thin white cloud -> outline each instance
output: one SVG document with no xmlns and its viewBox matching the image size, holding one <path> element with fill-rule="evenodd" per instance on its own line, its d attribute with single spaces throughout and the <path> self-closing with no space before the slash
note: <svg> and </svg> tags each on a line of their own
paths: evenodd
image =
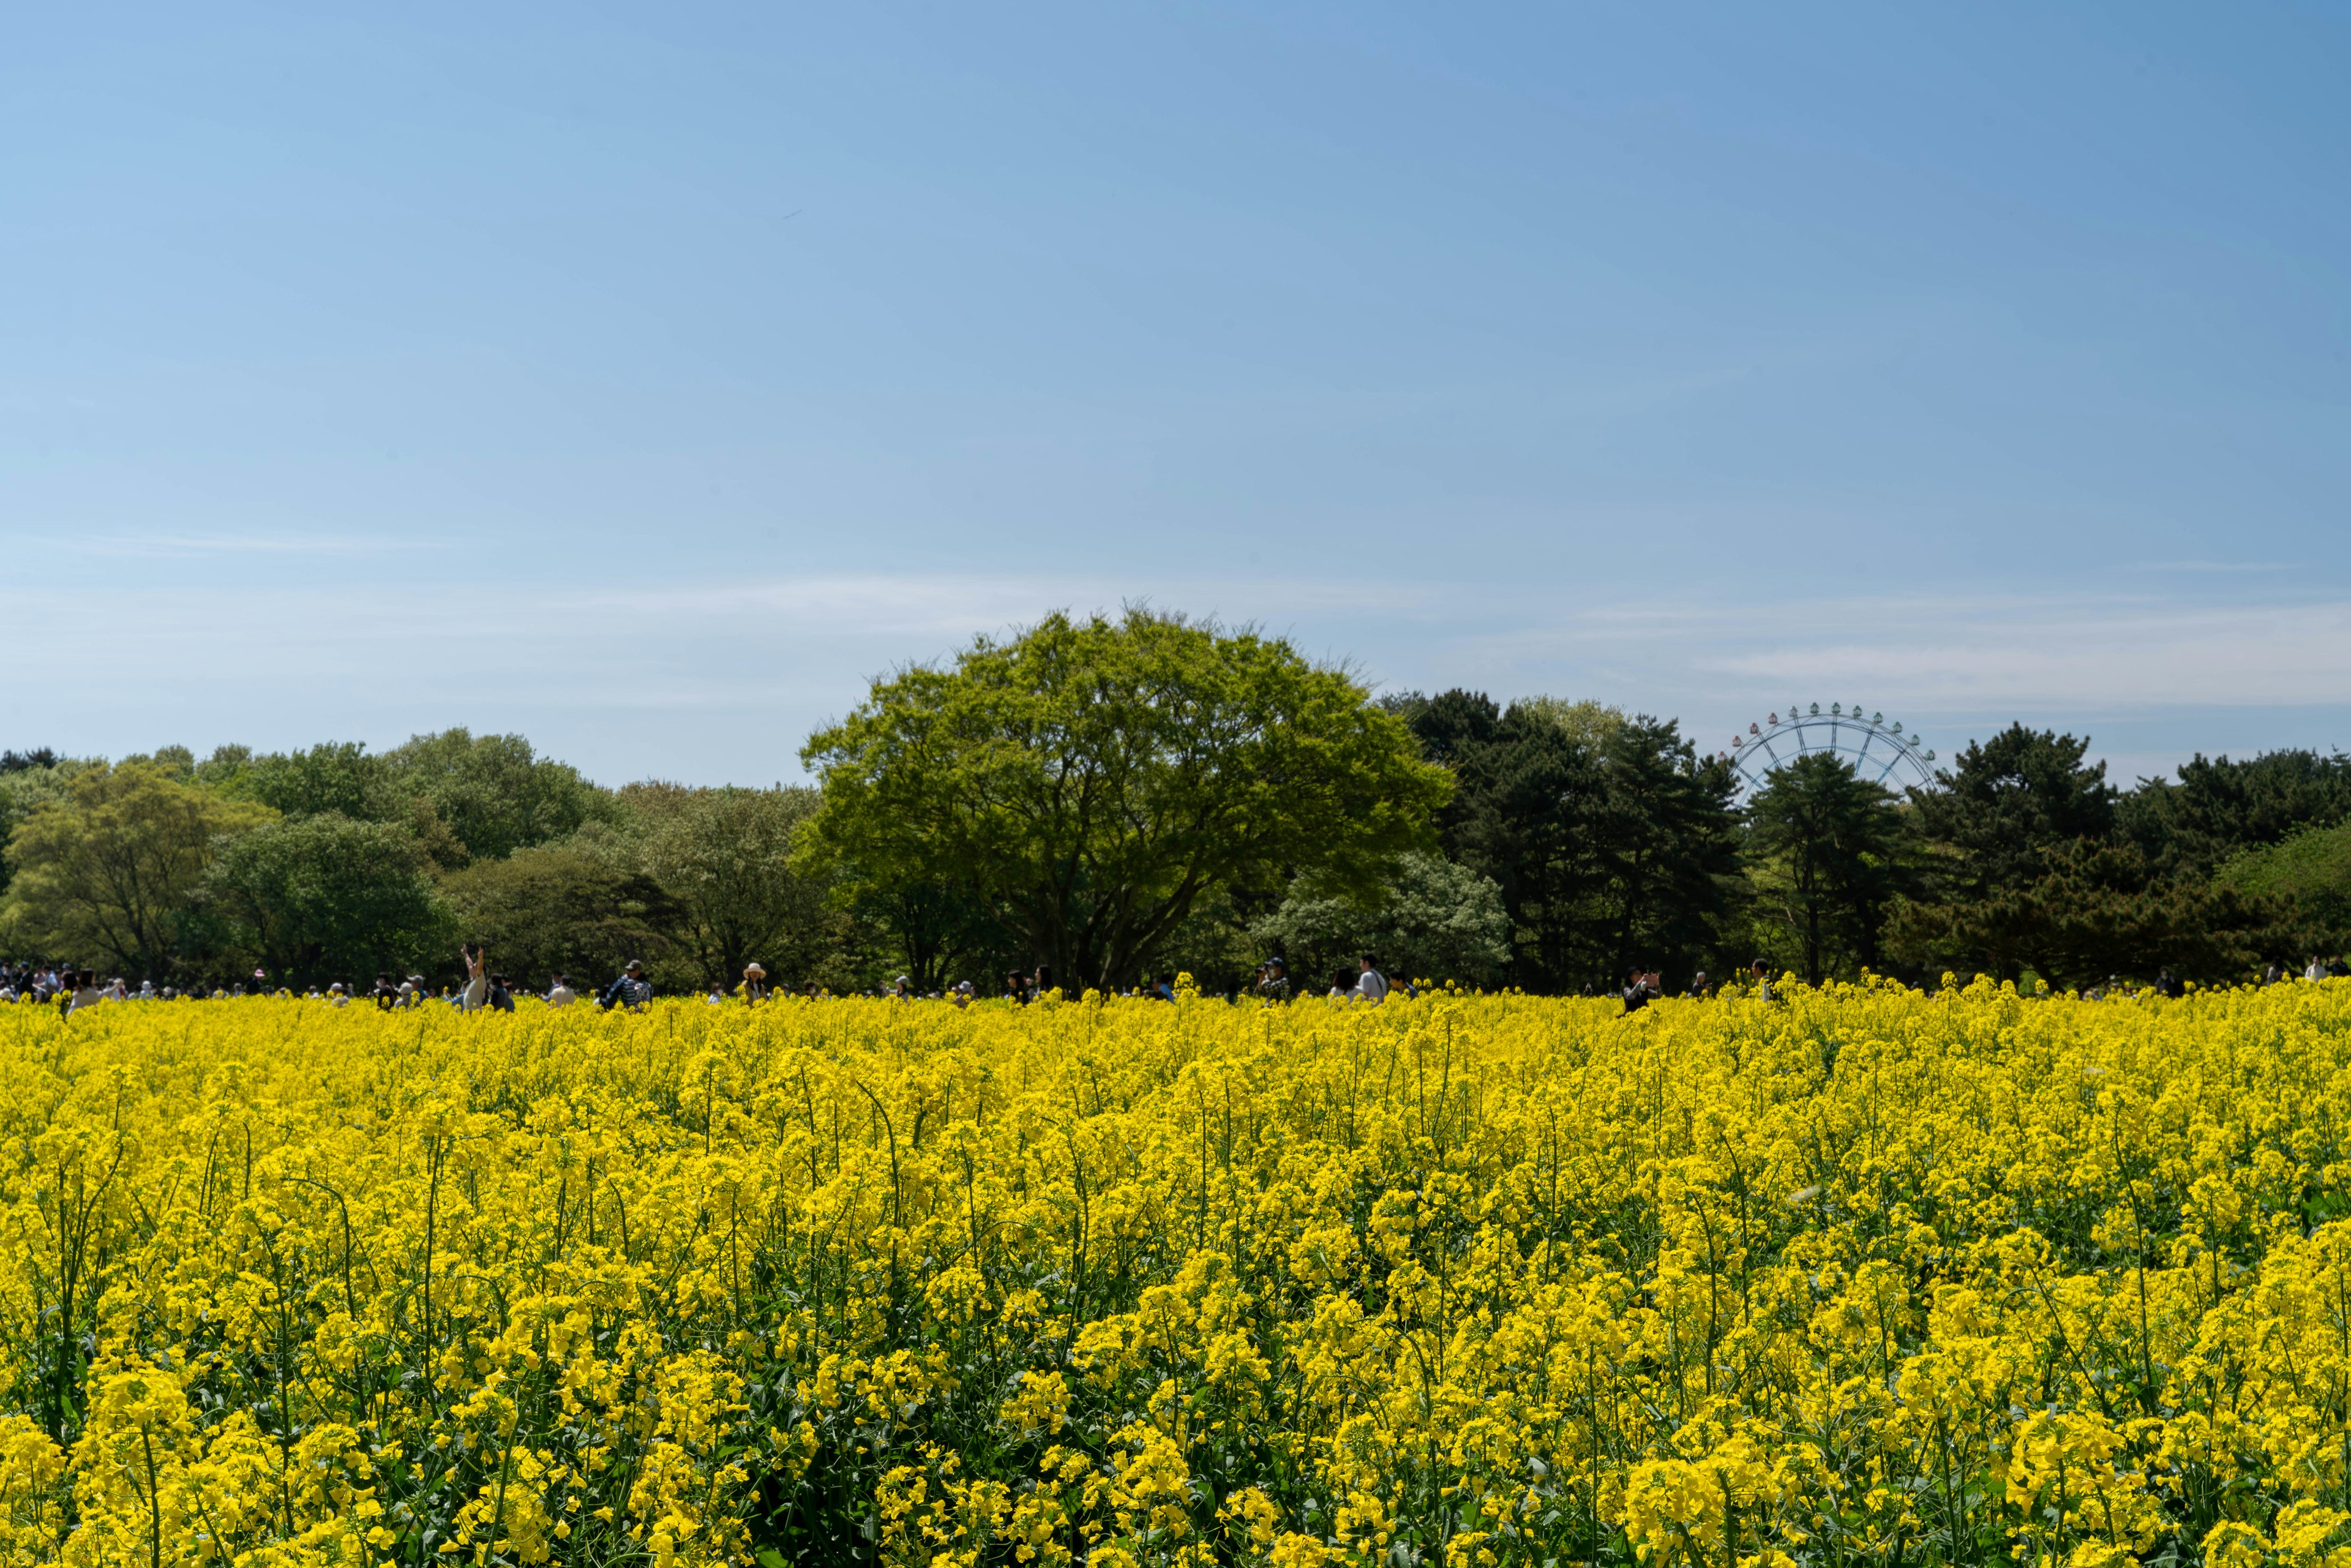
<svg viewBox="0 0 2351 1568">
<path fill-rule="evenodd" d="M 391 538 L 376 536 L 229 535 L 220 534 L 84 535 L 78 540 L 80 554 L 123 559 L 192 559 L 218 556 L 363 557 L 406 553 L 443 548 L 444 541 L 417 538 Z"/>
<path fill-rule="evenodd" d="M 21 598 L 9 615 L 19 680 L 0 694 L 0 722 L 32 743 L 122 752 L 222 729 L 218 738 L 285 746 L 333 735 L 385 743 L 452 723 L 521 732 L 609 779 L 658 771 L 699 779 L 789 778 L 808 730 L 858 703 L 869 680 L 911 661 L 945 660 L 977 633 L 1004 632 L 1055 609 L 1114 612 L 1130 600 L 1263 626 L 1320 659 L 1351 658 L 1382 686 L 1593 696 L 1682 720 L 1708 747 L 1789 702 L 1858 703 L 1923 728 L 1946 755 L 1991 716 L 2134 729 L 2134 760 L 2168 712 L 2308 709 L 2260 726 L 2327 729 L 2324 712 L 2351 708 L 2351 601 L 2199 605 L 2151 593 L 1719 599 L 1667 595 L 1628 601 L 1598 583 L 1573 591 L 1541 585 L 1271 580 L 1123 581 L 1111 578 L 860 574 L 624 584 L 443 580 L 301 587 L 208 580 L 189 589 L 103 589 Z M 74 734 L 58 727 L 57 692 L 72 693 Z"/>
<path fill-rule="evenodd" d="M 2262 560 L 2231 560 L 2184 559 L 2180 560 L 2130 562 L 2126 564 L 2125 570 L 2135 572 L 2166 574 L 2272 574 L 2294 570 L 2291 562 Z"/>
<path fill-rule="evenodd" d="M 1925 611 L 1897 624 L 1878 623 L 1862 635 L 1829 631 L 1787 635 L 1738 653 L 1717 650 L 1697 661 L 1700 667 L 1779 684 L 1868 685 L 1872 700 L 1949 709 L 2003 706 L 2030 712 L 2172 706 L 2296 706 L 2341 703 L 2351 685 L 2351 603 L 2228 609 L 2125 609 L 2092 604 L 2053 605 L 1964 622 Z"/>
<path fill-rule="evenodd" d="M 1175 580 L 1139 587 L 1133 580 L 1047 575 L 1026 577 L 910 573 L 753 578 L 711 583 L 660 583 L 592 588 L 569 598 L 579 608 L 653 615 L 785 613 L 876 634 L 902 631 L 984 631 L 1029 621 L 1056 610 L 1115 613 L 1123 603 L 1147 601 L 1228 621 L 1262 619 L 1269 611 L 1406 611 L 1423 604 L 1426 594 L 1407 586 L 1385 582 L 1269 583 L 1260 588 L 1219 581 Z"/>
</svg>

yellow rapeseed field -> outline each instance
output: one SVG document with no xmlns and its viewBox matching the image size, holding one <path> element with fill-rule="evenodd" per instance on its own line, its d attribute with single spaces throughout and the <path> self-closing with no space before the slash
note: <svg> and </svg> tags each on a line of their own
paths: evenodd
<svg viewBox="0 0 2351 1568">
<path fill-rule="evenodd" d="M 1934 994 L 1853 987 L 1652 1006 L 1444 994 L 1374 1006 L 1051 1001 L 1028 1009 L 867 1002 L 387 1013 L 289 999 L 0 1009 L 6 1143 L 0 1479 L 8 1561 L 99 1563 L 1315 1563 L 2338 1562 L 2351 1559 L 2351 1236 L 2341 1162 L 2351 1121 L 2351 983 L 2104 1001 L 2025 999 L 1984 985 Z"/>
</svg>

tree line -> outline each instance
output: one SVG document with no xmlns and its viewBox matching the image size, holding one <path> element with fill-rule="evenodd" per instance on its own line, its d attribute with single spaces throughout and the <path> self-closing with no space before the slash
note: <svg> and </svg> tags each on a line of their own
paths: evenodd
<svg viewBox="0 0 2351 1568">
<path fill-rule="evenodd" d="M 1929 789 L 1895 794 L 1825 754 L 1797 758 L 1742 803 L 1727 762 L 1700 753 L 1676 723 L 1598 704 L 1452 691 L 1374 697 L 1349 671 L 1312 664 L 1282 640 L 1143 609 L 1115 618 L 1060 616 L 875 682 L 862 705 L 801 747 L 815 786 L 702 789 L 651 781 L 605 789 L 516 737 L 445 730 L 380 753 L 349 742 L 284 753 L 169 748 L 117 761 L 0 754 L 0 949 L 183 983 L 262 971 L 297 988 L 391 972 L 449 978 L 459 941 L 480 942 L 521 983 L 608 973 L 636 956 L 665 990 L 731 982 L 754 959 L 785 983 L 859 991 L 906 973 L 919 991 L 1047 966 L 1063 984 L 1118 989 L 1179 968 L 1226 989 L 1272 954 L 1306 981 L 1368 949 L 1411 976 L 1556 993 L 1611 988 L 1629 968 L 1660 969 L 1677 988 L 1761 960 L 1815 979 L 1870 970 L 1931 981 L 1947 969 L 2084 987 L 2112 977 L 2229 981 L 2275 960 L 2340 952 L 2351 923 L 2351 759 L 2295 750 L 2189 762 L 2174 778 L 2116 787 L 2081 737 L 2018 725 L 1964 749 Z"/>
<path fill-rule="evenodd" d="M 1700 756 L 1670 722 L 1540 699 L 1502 708 L 1480 694 L 1395 698 L 1429 756 L 1447 761 L 1458 786 L 1439 821 L 1447 856 L 1492 881 L 1508 920 L 1496 977 L 1531 989 L 1556 991 L 1602 987 L 1634 965 L 1718 978 L 1755 960 L 1816 980 L 1875 971 L 1932 984 L 1946 971 L 2078 988 L 2114 980 L 2220 983 L 2343 952 L 2351 936 L 2351 758 L 2289 748 L 2242 760 L 2198 757 L 2167 779 L 2118 789 L 2087 756 L 2090 738 L 2018 724 L 1966 747 L 1928 789 L 1895 792 L 1829 753 L 1798 756 L 1740 804 L 1728 763 Z"/>
<path fill-rule="evenodd" d="M 636 956 L 670 989 L 733 976 L 757 954 L 794 965 L 822 984 L 847 986 L 873 964 L 852 922 L 789 864 L 795 835 L 817 806 L 813 789 L 695 789 L 654 781 L 603 789 L 516 736 L 475 736 L 462 728 L 420 737 L 382 754 L 346 742 L 270 755 L 225 746 L 201 761 L 176 746 L 110 763 L 37 753 L 0 757 L 1 947 L 21 956 L 57 956 L 133 979 L 225 982 L 257 969 L 296 989 L 388 973 L 451 978 L 460 941 L 486 944 L 501 969 L 536 985 L 556 973 L 606 976 Z"/>
</svg>

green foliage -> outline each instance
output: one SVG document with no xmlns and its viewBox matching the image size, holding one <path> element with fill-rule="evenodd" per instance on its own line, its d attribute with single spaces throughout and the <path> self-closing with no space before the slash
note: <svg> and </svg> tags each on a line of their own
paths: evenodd
<svg viewBox="0 0 2351 1568">
<path fill-rule="evenodd" d="M 1621 708 L 1589 699 L 1573 700 L 1540 695 L 1513 702 L 1510 710 L 1515 723 L 1523 728 L 1546 727 L 1576 743 L 1596 750 L 1602 750 L 1629 725 L 1636 722 Z"/>
<path fill-rule="evenodd" d="M 992 976 L 1028 967 L 1027 954 L 998 921 L 992 901 L 969 879 L 925 881 L 909 876 L 840 884 L 837 890 L 852 919 L 886 935 L 888 946 L 918 991 L 940 990 L 958 978 L 973 978 L 986 987 Z M 1166 938 L 1167 947 L 1175 948 L 1207 909 L 1229 907 L 1218 889 L 1204 894 Z"/>
<path fill-rule="evenodd" d="M 232 788 L 235 794 L 261 802 L 288 817 L 332 812 L 355 821 L 400 821 L 411 814 L 394 787 L 390 762 L 355 743 L 322 743 L 306 751 L 255 757 L 242 768 Z"/>
<path fill-rule="evenodd" d="M 224 799 L 173 779 L 152 762 L 130 762 L 118 767 L 90 766 L 73 775 L 64 795 L 41 801 L 12 834 L 5 852 L 14 873 L 0 914 L 0 925 L 20 950 L 60 955 L 87 964 L 102 960 L 128 976 L 159 977 L 170 970 L 180 953 L 179 933 L 222 842 L 275 818 L 266 807 Z"/>
<path fill-rule="evenodd" d="M 535 988 L 560 972 L 583 986 L 610 980 L 631 957 L 663 966 L 672 953 L 670 934 L 681 921 L 678 907 L 654 879 L 611 847 L 577 841 L 521 850 L 504 859 L 478 861 L 444 879 L 444 887 L 462 939 L 486 946 L 489 967 Z M 690 975 L 659 976 L 682 983 Z"/>
<path fill-rule="evenodd" d="M 2308 828 L 2275 844 L 2241 852 L 2223 866 L 2217 880 L 2223 885 L 2247 894 L 2289 903 L 2307 934 L 2294 946 L 2333 954 L 2351 941 L 2351 822 Z"/>
<path fill-rule="evenodd" d="M 1484 695 L 1456 690 L 1405 705 L 1426 756 L 1452 770 L 1459 787 L 1440 820 L 1445 850 L 1496 883 L 1512 925 L 1510 978 L 1530 989 L 1562 990 L 1608 978 L 1637 960 L 1688 970 L 1718 946 L 1739 871 L 1729 775 L 1719 764 L 1700 758 L 1675 725 L 1590 704 L 1534 698 L 1502 712 Z"/>
<path fill-rule="evenodd" d="M 528 741 L 517 735 L 475 737 L 463 727 L 415 737 L 382 757 L 391 786 L 402 798 L 423 800 L 470 859 L 500 859 L 520 849 L 561 839 L 608 810 L 601 793 L 569 765 L 536 757 Z"/>
<path fill-rule="evenodd" d="M 1969 747 L 1939 789 L 1913 793 L 1933 870 L 1923 901 L 1896 918 L 1895 945 L 1922 964 L 1983 968 L 2011 978 L 2027 967 L 2060 984 L 2083 985 L 2117 975 L 2147 980 L 2167 967 L 2182 980 L 2239 978 L 2267 952 L 2287 952 L 2325 939 L 2327 924 L 2285 898 L 2288 860 L 2214 883 L 2210 873 L 2235 852 L 2283 839 L 2299 825 L 2339 821 L 2351 807 L 2351 762 L 2304 752 L 2271 753 L 2244 763 L 2199 757 L 2179 769 L 2178 783 L 2149 780 L 2121 797 L 2105 783 L 2103 766 L 2084 766 L 2087 739 L 2012 727 L 1991 742 Z"/>
<path fill-rule="evenodd" d="M 872 888 L 965 887 L 987 903 L 998 923 L 1071 984 L 1107 987 L 1155 955 L 1202 894 L 1216 887 L 1273 898 L 1291 874 L 1314 873 L 1346 890 L 1373 889 L 1398 853 L 1428 844 L 1430 818 L 1450 792 L 1445 773 L 1416 759 L 1407 730 L 1343 672 L 1313 666 L 1283 642 L 1134 609 L 1118 622 L 1054 615 L 1007 643 L 981 638 L 946 671 L 917 666 L 874 685 L 864 707 L 811 737 L 801 755 L 823 778 L 823 804 L 811 826 L 809 864 Z"/>
<path fill-rule="evenodd" d="M 1715 947 L 1740 868 L 1735 821 L 1730 805 L 1734 781 L 1727 766 L 1699 758 L 1675 724 L 1642 716 L 1605 731 L 1600 748 L 1604 800 L 1597 842 L 1603 890 L 1597 946 L 1614 948 L 1607 967 L 1612 978 L 1637 961 L 1654 965 L 1666 954 L 1683 963 Z"/>
<path fill-rule="evenodd" d="M 674 937 L 677 947 L 694 964 L 697 984 L 740 982 L 746 964 L 757 958 L 778 979 L 823 968 L 837 934 L 837 917 L 828 906 L 828 885 L 819 874 L 798 873 L 791 864 L 796 838 L 819 808 L 813 789 L 695 789 L 649 782 L 629 787 L 622 797 L 635 817 L 635 839 L 642 862 L 674 906 Z"/>
<path fill-rule="evenodd" d="M 1952 769 L 1938 773 L 1938 789 L 1912 791 L 1920 837 L 1935 848 L 1938 890 L 1957 900 L 1980 900 L 2039 878 L 2048 871 L 2053 853 L 2078 839 L 2104 840 L 2114 829 L 2116 792 L 2105 780 L 2105 764 L 2085 765 L 2089 739 L 2013 725 L 1988 742 L 1970 743 Z"/>
<path fill-rule="evenodd" d="M 2210 761 L 2200 754 L 2179 768 L 2177 781 L 2147 780 L 2119 802 L 2118 828 L 2163 873 L 2205 876 L 2243 851 L 2281 841 L 2304 828 L 2332 826 L 2351 817 L 2351 758 L 2339 754 L 2325 758 L 2307 750 L 2283 750 L 2237 762 L 2224 756 Z"/>
<path fill-rule="evenodd" d="M 1256 923 L 1249 933 L 1262 947 L 1278 944 L 1300 983 L 1308 984 L 1337 967 L 1353 968 L 1358 954 L 1372 951 L 1390 974 L 1490 987 L 1499 979 L 1510 958 L 1510 922 L 1498 886 L 1482 874 L 1435 854 L 1414 853 L 1402 856 L 1389 883 L 1375 896 L 1314 896 L 1305 892 L 1293 893 L 1273 914 Z"/>
<path fill-rule="evenodd" d="M 92 764 L 71 758 L 59 758 L 46 751 L 36 755 L 49 758 L 40 762 L 11 753 L 6 755 L 20 761 L 18 766 L 0 769 L 0 850 L 4 850 L 17 828 L 43 804 L 64 801 L 69 798 L 72 779 Z M 14 862 L 0 852 L 0 893 L 5 893 L 13 875 Z"/>
<path fill-rule="evenodd" d="M 1816 984 L 1831 974 L 1881 968 L 1880 935 L 1890 903 L 1904 887 L 1900 849 L 1905 825 L 1897 800 L 1889 790 L 1858 777 L 1854 767 L 1830 752 L 1803 754 L 1775 771 L 1749 804 L 1750 857 L 1759 907 L 1792 943 L 1807 981 Z"/>
<path fill-rule="evenodd" d="M 342 980 L 358 983 L 384 969 L 405 974 L 440 954 L 453 940 L 451 916 L 429 873 L 429 862 L 413 835 L 398 825 L 354 821 L 330 810 L 267 822 L 225 843 L 209 872 L 206 904 L 225 923 L 225 939 L 298 987 Z"/>
<path fill-rule="evenodd" d="M 535 985 L 559 969 L 587 982 L 642 956 L 664 990 L 734 980 L 757 958 L 774 982 L 858 990 L 903 970 L 924 992 L 1050 963 L 1067 985 L 1117 988 L 1171 967 L 1225 989 L 1277 942 L 1311 986 L 1316 967 L 1368 946 L 1402 970 L 1559 993 L 1610 983 L 1631 964 L 1683 975 L 1766 952 L 1813 976 L 1905 964 L 2059 978 L 2236 977 L 2260 958 L 2340 953 L 2351 939 L 2351 758 L 2297 751 L 2204 758 L 2118 795 L 2082 737 L 2014 726 L 1967 749 L 1903 810 L 1816 760 L 1775 776 L 1742 833 L 1726 767 L 1698 756 L 1676 726 L 1593 701 L 1402 693 L 1373 702 L 1345 672 L 1314 667 L 1281 641 L 1139 611 L 1115 620 L 1063 617 L 875 684 L 864 706 L 807 744 L 823 789 L 700 789 L 653 783 L 606 792 L 517 736 L 423 735 L 386 754 L 342 742 L 282 753 L 167 746 L 110 767 L 40 751 L 0 753 L 0 943 L 156 977 L 262 962 L 305 981 L 390 965 L 454 974 L 452 932 L 490 942 L 496 965 Z"/>
<path fill-rule="evenodd" d="M 2223 982 L 2244 978 L 2264 952 L 2289 943 L 2280 906 L 2222 883 L 2163 876 L 2134 844 L 2078 840 L 2049 852 L 2046 873 L 2016 887 L 1996 889 L 1979 899 L 1904 906 L 1890 924 L 1889 942 L 1921 962 L 1979 968 L 2012 979 L 2028 967 L 2062 988 L 2079 988 L 2112 977 L 2152 978 L 2166 968 L 2180 980 Z"/>
</svg>

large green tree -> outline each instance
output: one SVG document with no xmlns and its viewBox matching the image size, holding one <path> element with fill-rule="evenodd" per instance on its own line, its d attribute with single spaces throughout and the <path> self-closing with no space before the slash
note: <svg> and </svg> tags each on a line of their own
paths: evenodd
<svg viewBox="0 0 2351 1568">
<path fill-rule="evenodd" d="M 1604 901 L 1600 913 L 1600 936 L 1612 949 L 1608 966 L 1613 975 L 1635 963 L 1687 962 L 1714 946 L 1740 866 L 1729 766 L 1699 756 L 1673 722 L 1642 716 L 1616 725 L 1604 735 L 1600 747 L 1604 804 L 1598 838 Z"/>
<path fill-rule="evenodd" d="M 1831 752 L 1801 755 L 1771 773 L 1749 804 L 1750 870 L 1760 907 L 1767 919 L 1785 931 L 1808 981 L 1817 983 L 1834 970 L 1881 967 L 1880 937 L 1890 904 L 1903 888 L 1899 852 L 1903 824 L 1898 799 L 1879 785 L 1859 778 L 1853 767 Z"/>
<path fill-rule="evenodd" d="M 358 982 L 390 967 L 402 973 L 441 957 L 452 936 L 451 917 L 430 875 L 429 863 L 413 834 L 398 825 L 350 820 L 336 811 L 323 811 L 268 822 L 225 844 L 208 874 L 208 905 L 226 922 L 226 938 L 298 987 L 338 979 Z"/>
<path fill-rule="evenodd" d="M 825 881 L 793 867 L 796 838 L 818 810 L 818 792 L 810 788 L 695 789 L 649 782 L 629 787 L 622 797 L 635 817 L 636 838 L 643 865 L 675 906 L 675 941 L 695 965 L 701 983 L 735 984 L 748 961 L 758 959 L 778 980 L 820 967 L 820 949 L 832 930 Z"/>
<path fill-rule="evenodd" d="M 569 765 L 537 757 L 528 741 L 519 735 L 475 736 L 462 727 L 415 737 L 382 756 L 391 788 L 405 799 L 423 801 L 472 859 L 498 859 L 522 849 L 567 837 L 590 820 L 610 813 L 609 799 Z M 420 828 L 420 837 L 431 838 L 429 824 Z M 312 769 L 330 775 L 338 769 Z"/>
<path fill-rule="evenodd" d="M 5 849 L 17 827 L 44 804 L 66 801 L 70 796 L 73 777 L 93 765 L 77 759 L 58 758 L 46 747 L 30 755 L 10 752 L 0 758 L 0 851 Z M 0 852 L 0 893 L 5 893 L 13 872 L 12 862 Z"/>
<path fill-rule="evenodd" d="M 680 912 L 656 881 L 622 852 L 569 841 L 519 851 L 504 859 L 478 861 L 446 877 L 444 886 L 462 939 L 486 947 L 490 967 L 534 988 L 561 972 L 583 985 L 609 982 L 632 957 L 667 971 Z M 694 977 L 681 972 L 673 984 Z"/>
<path fill-rule="evenodd" d="M 134 762 L 114 767 L 92 766 L 74 775 L 65 796 L 41 802 L 12 834 L 5 852 L 13 873 L 0 918 L 21 949 L 63 956 L 85 963 L 100 958 L 131 977 L 162 977 L 177 958 L 179 932 L 221 844 L 274 818 L 267 807 L 226 800 L 173 779 L 152 763 Z"/>
<path fill-rule="evenodd" d="M 1311 873 L 1344 890 L 1374 888 L 1397 854 L 1430 843 L 1430 819 L 1450 792 L 1445 771 L 1418 760 L 1408 731 L 1344 672 L 1314 665 L 1284 642 L 1144 609 L 1114 620 L 1054 615 L 1009 640 L 980 639 L 945 670 L 918 666 L 875 684 L 863 707 L 810 737 L 802 758 L 822 776 L 823 804 L 810 825 L 810 863 L 836 869 L 852 885 L 967 885 L 987 900 L 999 923 L 1068 983 L 1106 987 L 1142 969 L 1203 894 L 1221 886 L 1276 897 L 1291 876 Z"/>
<path fill-rule="evenodd" d="M 1455 690 L 1426 700 L 1397 699 L 1426 756 L 1452 770 L 1459 787 L 1440 818 L 1446 852 L 1494 882 L 1511 919 L 1511 978 L 1531 989 L 1562 990 L 1605 979 L 1635 961 L 1689 971 L 1717 947 L 1739 870 L 1729 769 L 1698 756 L 1676 725 L 1592 704 L 1536 697 L 1501 708 L 1483 694 Z"/>
<path fill-rule="evenodd" d="M 1946 901 L 1974 901 L 2036 879 L 2047 873 L 2053 852 L 2079 839 L 2103 840 L 2115 829 L 2116 792 L 2105 780 L 2105 764 L 2085 762 L 2090 737 L 2029 729 L 2020 722 L 1984 742 L 1970 742 L 1950 768 L 1938 773 L 1936 788 L 1911 790 L 1919 836 L 1934 849 L 1935 893 Z"/>
</svg>

